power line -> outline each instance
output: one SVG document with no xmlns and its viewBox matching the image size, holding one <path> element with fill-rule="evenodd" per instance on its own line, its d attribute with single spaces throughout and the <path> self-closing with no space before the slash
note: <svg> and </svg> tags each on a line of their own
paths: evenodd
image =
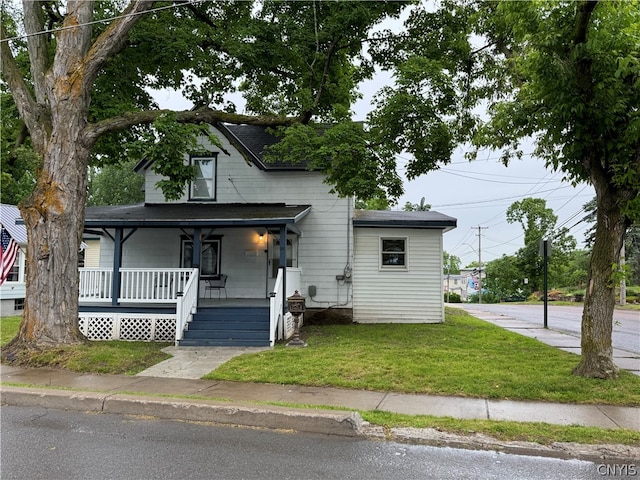
<svg viewBox="0 0 640 480">
<path fill-rule="evenodd" d="M 81 27 L 110 22 L 114 20 L 136 16 L 180 7 L 200 3 L 205 0 L 195 0 L 193 1 L 186 1 L 183 3 L 175 4 L 151 9 L 140 12 L 118 15 L 113 17 L 87 22 L 65 27 L 60 27 L 38 31 L 39 32 L 26 33 L 22 35 L 0 39 L 0 43 L 9 42 L 15 40 L 22 39 L 34 36 L 64 31 Z"/>
</svg>

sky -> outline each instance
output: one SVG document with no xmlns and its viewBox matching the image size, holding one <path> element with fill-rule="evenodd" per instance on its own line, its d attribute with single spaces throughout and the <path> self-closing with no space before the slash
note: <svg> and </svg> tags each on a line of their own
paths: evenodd
<svg viewBox="0 0 640 480">
<path fill-rule="evenodd" d="M 528 197 L 545 199 L 547 208 L 552 209 L 558 218 L 557 226 L 567 227 L 578 243 L 579 248 L 583 244 L 585 232 L 591 225 L 580 221 L 584 215 L 583 206 L 595 196 L 591 185 L 583 184 L 574 187 L 568 182 L 563 182 L 563 173 L 546 168 L 543 161 L 526 154 L 522 160 L 515 160 L 506 168 L 499 160 L 499 153 L 493 152 L 478 155 L 478 160 L 471 162 L 464 159 L 464 150 L 460 148 L 455 153 L 450 164 L 409 181 L 404 176 L 405 166 L 410 159 L 409 155 L 397 157 L 398 172 L 404 180 L 405 193 L 391 210 L 401 210 L 407 201 L 418 205 L 423 196 L 430 209 L 457 218 L 457 228 L 444 234 L 443 242 L 445 251 L 460 258 L 463 267 L 480 260 L 484 264 L 503 255 L 511 255 L 524 246 L 524 234 L 520 223 L 510 224 L 506 221 L 506 211 L 511 204 Z M 371 100 L 376 91 L 390 79 L 380 74 L 373 80 L 362 85 L 363 99 L 354 105 L 354 120 L 363 120 L 372 108 Z M 187 109 L 192 105 L 175 92 L 159 91 L 153 94 L 162 108 Z"/>
<path fill-rule="evenodd" d="M 583 244 L 585 233 L 591 225 L 580 221 L 584 216 L 583 206 L 596 195 L 592 185 L 582 184 L 574 187 L 568 182 L 563 181 L 563 173 L 546 168 L 543 161 L 530 155 L 524 155 L 522 160 L 515 160 L 506 167 L 500 162 L 498 152 L 480 153 L 476 161 L 470 162 L 464 158 L 464 150 L 460 147 L 454 154 L 451 163 L 409 182 L 404 175 L 405 166 L 411 158 L 407 156 L 397 157 L 398 172 L 404 180 L 405 193 L 392 209 L 402 209 L 407 201 L 418 205 L 423 197 L 431 209 L 453 217 L 457 219 L 457 228 L 444 234 L 444 251 L 460 258 L 463 267 L 480 260 L 484 264 L 503 255 L 511 255 L 524 246 L 524 233 L 519 223 L 511 224 L 506 221 L 506 211 L 512 203 L 528 197 L 545 199 L 547 207 L 553 210 L 558 219 L 557 226 L 569 227 L 580 248 Z M 360 88 L 364 98 L 353 106 L 356 120 L 364 120 L 371 108 L 371 100 L 376 91 L 383 85 L 392 81 L 388 75 L 380 74 L 373 80 L 365 83 Z M 533 146 L 524 149 L 525 153 L 533 152 Z"/>
</svg>

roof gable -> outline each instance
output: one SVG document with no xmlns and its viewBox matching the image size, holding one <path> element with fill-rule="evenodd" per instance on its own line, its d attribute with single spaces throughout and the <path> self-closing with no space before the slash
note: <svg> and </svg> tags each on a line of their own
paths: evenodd
<svg viewBox="0 0 640 480">
<path fill-rule="evenodd" d="M 279 142 L 279 138 L 269 132 L 269 127 L 264 126 L 252 125 L 217 124 L 213 125 L 240 153 L 248 162 L 255 165 L 262 170 L 267 171 L 303 171 L 308 170 L 308 162 L 290 163 L 292 162 L 267 162 L 265 158 L 266 151 L 268 147 Z M 143 158 L 134 168 L 134 171 L 140 172 L 151 167 L 153 161 L 147 158 Z"/>
</svg>

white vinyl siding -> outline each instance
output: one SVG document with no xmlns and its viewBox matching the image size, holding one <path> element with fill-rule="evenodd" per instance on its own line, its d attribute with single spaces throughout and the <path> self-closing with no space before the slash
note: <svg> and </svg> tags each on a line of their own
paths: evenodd
<svg viewBox="0 0 640 480">
<path fill-rule="evenodd" d="M 297 240 L 298 266 L 301 270 L 301 294 L 306 296 L 306 305 L 310 308 L 324 308 L 337 305 L 351 308 L 351 285 L 335 280 L 352 261 L 351 216 L 353 212 L 353 201 L 349 198 L 341 198 L 329 192 L 331 187 L 323 182 L 324 178 L 321 173 L 303 170 L 289 171 L 264 171 L 246 160 L 217 130 L 211 129 L 221 141 L 222 149 L 210 144 L 207 139 L 202 139 L 201 149 L 217 155 L 217 174 L 216 203 L 282 203 L 290 205 L 312 205 L 310 213 L 296 225 L 303 234 Z M 250 242 L 229 240 L 227 235 L 257 237 L 259 233 L 254 230 L 243 233 L 229 229 L 224 232 L 221 273 L 229 274 L 227 289 L 230 298 L 256 295 L 267 296 L 273 285 L 273 278 L 265 285 L 267 275 L 271 276 L 272 265 L 264 252 L 266 245 L 256 248 L 255 239 Z M 145 263 L 139 267 L 179 266 L 180 247 L 176 232 L 171 233 L 176 237 L 174 242 L 169 236 L 161 245 L 162 237 L 156 230 L 149 240 L 159 249 L 151 251 L 150 245 L 139 250 L 134 238 L 144 236 L 138 231 L 124 244 L 124 258 L 137 263 Z M 149 169 L 145 176 L 145 202 L 150 203 L 166 203 L 162 193 L 155 185 L 162 178 Z M 144 260 L 129 258 L 127 252 L 132 250 L 136 250 L 149 257 Z M 309 285 L 315 285 L 317 294 L 312 298 L 307 295 Z M 257 263 L 265 266 L 257 277 Z M 177 203 L 189 202 L 186 193 Z M 133 267 L 127 261 L 123 259 L 123 267 Z M 234 259 L 239 263 L 225 265 Z M 220 234 L 222 230 L 216 229 L 215 234 Z M 189 157 L 185 155 L 185 162 L 189 162 Z M 167 265 L 169 259 L 174 263 Z"/>
<path fill-rule="evenodd" d="M 88 239 L 83 242 L 88 246 L 84 251 L 84 268 L 96 268 L 100 266 L 100 239 Z"/>
<path fill-rule="evenodd" d="M 442 266 L 442 229 L 373 228 L 359 227 L 354 229 L 355 243 L 355 258 L 353 276 L 353 311 L 354 321 L 361 323 L 435 323 L 444 321 L 444 307 L 441 278 Z M 382 238 L 406 238 L 406 255 L 407 264 L 406 269 L 393 268 L 389 269 L 381 268 L 380 247 Z"/>
</svg>

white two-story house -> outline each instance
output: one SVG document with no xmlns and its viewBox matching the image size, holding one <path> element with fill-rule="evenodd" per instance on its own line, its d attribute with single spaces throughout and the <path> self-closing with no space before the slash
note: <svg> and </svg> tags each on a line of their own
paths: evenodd
<svg viewBox="0 0 640 480">
<path fill-rule="evenodd" d="M 184 161 L 196 167 L 197 176 L 179 201 L 167 202 L 157 184 L 160 178 L 149 161 L 141 161 L 136 169 L 145 176 L 145 204 L 86 208 L 85 233 L 100 236 L 100 268 L 81 269 L 81 330 L 90 338 L 174 340 L 181 345 L 268 345 L 293 333 L 293 319 L 287 311 L 287 298 L 297 291 L 304 296 L 308 313 L 334 309 L 358 322 L 441 322 L 445 318 L 441 286 L 443 232 L 456 227 L 456 219 L 436 212 L 387 212 L 355 211 L 353 199 L 332 194 L 321 172 L 308 170 L 304 164 L 266 163 L 263 157 L 265 147 L 278 141 L 261 126 L 218 125 L 211 130 L 222 142 L 219 147 L 202 138 L 199 151 L 185 155 Z"/>
</svg>

